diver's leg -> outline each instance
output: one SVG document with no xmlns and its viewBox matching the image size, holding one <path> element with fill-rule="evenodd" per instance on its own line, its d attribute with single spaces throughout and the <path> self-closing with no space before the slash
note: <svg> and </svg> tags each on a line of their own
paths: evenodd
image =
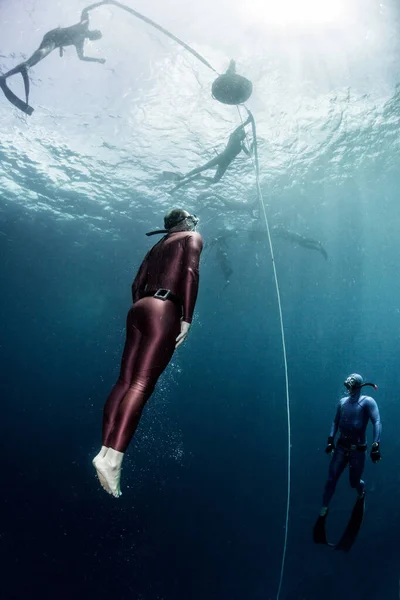
<svg viewBox="0 0 400 600">
<path fill-rule="evenodd" d="M 356 489 L 357 492 L 360 498 L 364 497 L 365 489 L 365 483 L 362 479 L 363 474 L 365 466 L 365 451 L 355 450 L 350 453 L 349 460 L 349 476 L 350 484 L 351 488 Z"/>
<path fill-rule="evenodd" d="M 220 154 L 212 159 L 202 166 L 194 169 L 189 172 L 185 175 L 185 178 L 189 178 L 200 173 L 204 171 L 212 168 L 219 164 L 220 160 Z"/>
<path fill-rule="evenodd" d="M 172 193 L 184 186 L 191 181 L 199 176 L 200 173 L 211 168 L 215 166 L 219 163 L 220 157 L 219 155 L 208 162 L 204 165 L 196 168 L 192 170 L 182 177 L 182 181 L 175 186 L 169 193 Z M 203 178 L 208 179 L 209 178 Z"/>
<path fill-rule="evenodd" d="M 18 65 L 1 76 L 3 78 L 9 78 L 15 74 L 20 73 L 23 69 L 27 69 L 32 67 L 44 58 L 52 51 L 55 49 L 55 45 L 56 44 L 52 43 L 45 46 L 41 46 L 38 50 L 37 49 L 31 57 L 22 63 L 18 64 Z"/>
<path fill-rule="evenodd" d="M 337 446 L 332 457 L 328 473 L 328 479 L 325 486 L 322 503 L 322 508 L 320 514 L 322 517 L 327 513 L 328 507 L 335 491 L 337 483 L 347 464 L 348 460 L 346 451 L 339 446 Z"/>
<path fill-rule="evenodd" d="M 168 364 L 173 354 L 175 347 L 175 341 L 180 329 L 180 310 L 175 304 L 169 301 L 164 302 L 150 297 L 141 300 L 139 306 L 135 305 L 132 310 L 132 324 L 134 328 L 128 359 L 131 376 L 127 391 L 118 403 L 114 402 L 113 411 L 113 426 L 102 443 L 109 448 L 105 456 L 97 461 L 96 468 L 100 474 L 107 482 L 112 494 L 117 497 L 121 494 L 120 487 L 121 466 L 124 454 L 137 427 L 144 407 L 153 390 L 159 377 Z"/>
<path fill-rule="evenodd" d="M 26 68 L 27 64 L 28 63 L 24 62 L 19 64 L 15 67 L 1 76 L 2 79 L 6 79 L 11 76 L 17 73 L 20 73 L 23 68 Z"/>
<path fill-rule="evenodd" d="M 131 308 L 127 315 L 126 326 L 126 338 L 121 363 L 120 374 L 117 382 L 114 386 L 106 401 L 103 412 L 103 421 L 102 444 L 101 450 L 94 458 L 92 462 L 96 470 L 100 482 L 102 486 L 108 493 L 113 494 L 105 478 L 101 473 L 98 468 L 109 449 L 109 438 L 114 427 L 115 419 L 120 403 L 129 389 L 130 382 L 133 376 L 135 355 L 138 349 L 140 337 L 137 333 L 133 324 L 133 308 Z"/>
<path fill-rule="evenodd" d="M 28 60 L 18 65 L 3 75 L 0 76 L 0 86 L 5 96 L 15 107 L 29 115 L 33 114 L 33 108 L 28 105 L 29 99 L 30 86 L 28 74 L 28 69 L 36 64 L 55 49 L 55 44 L 52 42 L 44 46 L 43 44 Z M 25 103 L 16 96 L 8 87 L 6 83 L 6 79 L 17 73 L 20 73 L 23 79 L 26 99 Z"/>
<path fill-rule="evenodd" d="M 224 162 L 219 164 L 215 175 L 213 179 L 212 178 L 212 183 L 218 183 L 225 173 L 230 163 L 228 163 Z"/>
<path fill-rule="evenodd" d="M 39 49 L 26 61 L 26 66 L 29 68 L 33 67 L 47 56 L 56 48 L 56 44 L 54 42 L 50 42 L 43 45 L 41 45 Z"/>
</svg>

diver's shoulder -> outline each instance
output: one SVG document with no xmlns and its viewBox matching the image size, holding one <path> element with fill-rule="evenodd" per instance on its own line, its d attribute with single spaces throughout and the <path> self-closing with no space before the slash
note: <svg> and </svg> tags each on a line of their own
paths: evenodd
<svg viewBox="0 0 400 600">
<path fill-rule="evenodd" d="M 376 405 L 376 403 L 375 399 L 369 396 L 363 396 L 362 398 L 362 402 L 363 404 Z"/>
<path fill-rule="evenodd" d="M 187 239 L 196 243 L 202 247 L 203 245 L 203 239 L 200 233 L 198 232 L 193 231 L 189 232 L 185 232 L 186 236 Z"/>
</svg>

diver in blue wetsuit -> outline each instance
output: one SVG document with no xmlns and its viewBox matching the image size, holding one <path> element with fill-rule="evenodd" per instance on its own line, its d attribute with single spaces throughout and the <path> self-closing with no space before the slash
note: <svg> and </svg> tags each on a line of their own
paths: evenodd
<svg viewBox="0 0 400 600">
<path fill-rule="evenodd" d="M 325 517 L 328 511 L 328 507 L 336 488 L 337 483 L 346 466 L 349 465 L 350 486 L 356 490 L 361 500 L 365 494 L 365 484 L 362 479 L 365 463 L 365 457 L 367 448 L 366 439 L 366 431 L 369 420 L 373 425 L 373 441 L 370 455 L 372 462 L 377 463 L 380 459 L 380 444 L 381 424 L 379 410 L 376 402 L 373 398 L 361 394 L 361 388 L 368 385 L 378 389 L 376 385 L 369 383 L 363 383 L 363 378 L 358 374 L 351 374 L 344 383 L 348 391 L 347 395 L 339 401 L 335 417 L 332 425 L 325 453 L 333 455 L 329 468 L 329 473 L 323 496 L 323 506 L 320 513 L 320 517 Z M 339 429 L 340 435 L 335 448 L 335 437 Z"/>
</svg>

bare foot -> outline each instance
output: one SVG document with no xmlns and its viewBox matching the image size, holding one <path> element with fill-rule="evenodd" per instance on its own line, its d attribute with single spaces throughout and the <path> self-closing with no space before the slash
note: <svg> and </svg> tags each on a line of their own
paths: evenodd
<svg viewBox="0 0 400 600">
<path fill-rule="evenodd" d="M 121 496 L 120 484 L 121 470 L 121 461 L 117 462 L 114 461 L 107 455 L 102 458 L 95 459 L 95 467 L 100 481 L 104 489 L 113 496 L 117 498 Z"/>
<path fill-rule="evenodd" d="M 92 463 L 96 470 L 97 476 L 101 485 L 106 492 L 112 495 L 111 489 L 109 487 L 105 478 L 99 470 L 97 466 L 98 461 L 103 460 L 101 459 L 103 458 L 98 455 L 93 459 Z"/>
</svg>

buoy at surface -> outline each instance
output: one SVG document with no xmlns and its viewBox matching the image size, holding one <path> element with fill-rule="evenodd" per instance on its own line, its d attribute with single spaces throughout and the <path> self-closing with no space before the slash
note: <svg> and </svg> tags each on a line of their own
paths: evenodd
<svg viewBox="0 0 400 600">
<path fill-rule="evenodd" d="M 231 60 L 228 70 L 214 81 L 212 85 L 212 96 L 221 103 L 231 105 L 238 105 L 247 101 L 251 96 L 253 88 L 251 81 L 244 77 L 236 73 L 235 62 Z"/>
</svg>

